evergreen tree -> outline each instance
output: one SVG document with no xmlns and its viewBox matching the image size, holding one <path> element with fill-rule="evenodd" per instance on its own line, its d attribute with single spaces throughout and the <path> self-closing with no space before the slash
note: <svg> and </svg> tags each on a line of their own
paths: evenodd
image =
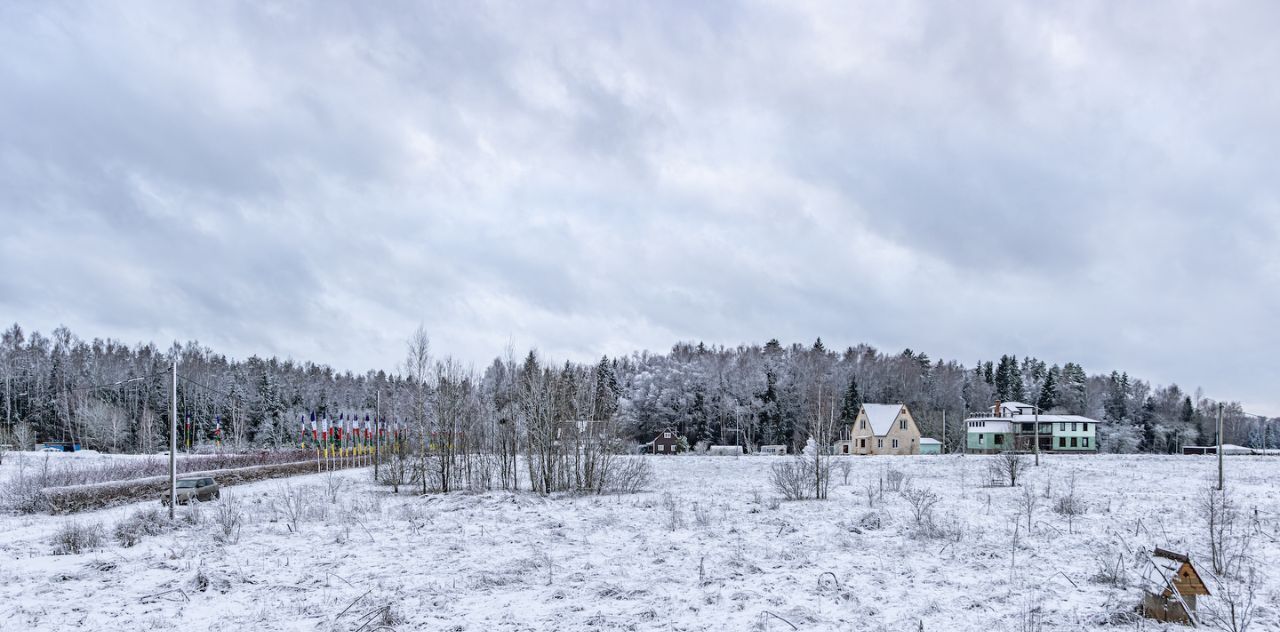
<svg viewBox="0 0 1280 632">
<path fill-rule="evenodd" d="M 766 386 L 764 391 L 758 395 L 760 404 L 758 416 L 758 425 L 761 441 L 770 444 L 781 443 L 780 438 L 782 427 L 781 417 L 779 409 L 776 374 L 770 369 L 766 374 Z"/>
<path fill-rule="evenodd" d="M 1015 356 L 1011 356 L 1011 369 L 1010 382 L 1009 386 L 1011 399 L 1015 401 L 1023 401 L 1025 397 L 1024 383 L 1022 373 L 1018 368 L 1018 364 Z"/>
<path fill-rule="evenodd" d="M 1064 367 L 1062 372 L 1058 398 L 1059 404 L 1065 408 L 1069 414 L 1078 415 L 1085 415 L 1087 411 L 1086 385 L 1087 379 L 1085 372 L 1079 364 L 1068 362 Z"/>
<path fill-rule="evenodd" d="M 1154 451 L 1155 443 L 1155 402 L 1149 395 L 1145 400 L 1139 415 L 1139 421 L 1142 428 L 1142 438 L 1138 450 L 1144 452 Z"/>
<path fill-rule="evenodd" d="M 840 415 L 840 419 L 843 424 L 852 424 L 858 414 L 862 404 L 862 399 L 858 389 L 856 376 L 851 374 L 849 384 L 843 397 Z"/>
<path fill-rule="evenodd" d="M 1024 397 L 1022 374 L 1016 356 L 1005 355 L 1000 358 L 1000 363 L 996 371 L 995 380 L 997 397 L 1002 401 L 1021 401 Z"/>
<path fill-rule="evenodd" d="M 1129 386 L 1127 374 L 1122 374 L 1113 370 L 1108 379 L 1108 390 L 1106 399 L 1104 403 L 1104 413 L 1108 420 L 1115 421 L 1125 420 L 1128 416 L 1128 406 Z"/>
<path fill-rule="evenodd" d="M 1057 406 L 1058 392 L 1058 388 L 1057 384 L 1060 374 L 1059 366 L 1055 365 L 1046 372 L 1036 404 L 1042 412 L 1047 412 Z"/>
<path fill-rule="evenodd" d="M 598 421 L 610 419 L 617 410 L 619 393 L 617 380 L 612 366 L 607 356 L 603 356 L 595 369 L 595 388 L 592 418 Z"/>
<path fill-rule="evenodd" d="M 1006 355 L 1002 355 L 995 373 L 995 378 L 996 396 L 1001 401 L 1010 401 L 1010 386 L 1012 370 L 1010 358 Z"/>
</svg>

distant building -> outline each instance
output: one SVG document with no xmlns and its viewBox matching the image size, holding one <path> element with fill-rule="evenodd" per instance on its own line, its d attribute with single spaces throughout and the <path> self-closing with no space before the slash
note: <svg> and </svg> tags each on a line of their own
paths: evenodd
<svg viewBox="0 0 1280 632">
<path fill-rule="evenodd" d="M 652 453 L 657 454 L 669 454 L 673 455 L 684 450 L 678 433 L 672 429 L 666 429 L 659 433 L 650 443 Z"/>
<path fill-rule="evenodd" d="M 926 437 L 923 437 L 919 440 L 920 448 L 919 454 L 941 454 L 942 450 L 942 443 L 938 440 Z"/>
<path fill-rule="evenodd" d="M 834 452 L 839 455 L 906 455 L 919 454 L 921 434 L 906 404 L 863 404 L 856 418 L 841 429 L 841 438 L 834 444 Z"/>
<path fill-rule="evenodd" d="M 1194 446 L 1188 445 L 1183 447 L 1183 455 L 1200 455 L 1204 454 L 1217 455 L 1217 445 L 1203 446 Z M 1249 448 L 1232 444 L 1223 444 L 1222 451 L 1224 456 L 1231 455 L 1246 455 L 1257 454 L 1256 450 Z"/>
<path fill-rule="evenodd" d="M 1036 451 L 1037 425 L 1040 452 L 1076 453 L 1097 453 L 1097 420 L 1075 415 L 1036 414 L 1036 406 L 1019 402 L 997 402 L 987 412 L 971 414 L 966 420 L 966 453 L 998 453 L 1007 451 L 1032 452 Z"/>
<path fill-rule="evenodd" d="M 785 456 L 787 453 L 787 447 L 784 445 L 763 445 L 759 447 L 758 454 L 763 455 Z"/>
<path fill-rule="evenodd" d="M 711 456 L 740 456 L 744 454 L 744 450 L 743 446 L 737 445 L 710 445 L 706 453 Z"/>
</svg>

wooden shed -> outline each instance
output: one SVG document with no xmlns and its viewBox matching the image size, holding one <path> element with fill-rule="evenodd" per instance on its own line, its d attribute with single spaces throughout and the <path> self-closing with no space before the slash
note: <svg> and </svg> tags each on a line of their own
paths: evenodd
<svg viewBox="0 0 1280 632">
<path fill-rule="evenodd" d="M 1187 555 L 1156 548 L 1150 558 L 1150 563 L 1144 576 L 1144 593 L 1141 609 L 1143 616 L 1165 622 L 1198 625 L 1196 609 L 1198 596 L 1211 594 Z"/>
</svg>

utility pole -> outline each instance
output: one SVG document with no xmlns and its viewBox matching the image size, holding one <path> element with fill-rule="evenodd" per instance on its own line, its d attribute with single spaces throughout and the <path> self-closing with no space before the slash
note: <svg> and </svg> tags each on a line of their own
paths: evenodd
<svg viewBox="0 0 1280 632">
<path fill-rule="evenodd" d="M 175 519 L 176 503 L 176 458 L 177 436 L 177 382 L 178 378 L 176 353 L 172 366 L 172 383 L 170 419 L 169 456 L 169 500 L 169 520 Z"/>
<path fill-rule="evenodd" d="M 947 454 L 946 444 L 947 446 L 946 419 L 946 411 L 945 407 L 942 411 L 942 448 L 941 450 L 943 454 Z"/>
<path fill-rule="evenodd" d="M 1223 447 L 1223 404 L 1219 402 L 1218 407 L 1217 430 L 1217 446 L 1218 468 L 1218 490 L 1222 491 L 1224 487 Z"/>
<path fill-rule="evenodd" d="M 1039 407 L 1034 405 L 1033 409 L 1034 413 L 1035 436 L 1035 447 L 1034 451 L 1035 455 L 1035 459 L 1034 463 L 1036 467 L 1040 465 L 1040 445 L 1039 441 L 1040 435 L 1040 428 L 1038 418 Z"/>
</svg>

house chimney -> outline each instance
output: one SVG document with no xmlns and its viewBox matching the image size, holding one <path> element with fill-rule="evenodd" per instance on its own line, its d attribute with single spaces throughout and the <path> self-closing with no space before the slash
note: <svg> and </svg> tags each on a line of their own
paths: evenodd
<svg viewBox="0 0 1280 632">
<path fill-rule="evenodd" d="M 995 403 L 994 410 L 994 417 L 1001 417 L 1001 406 L 1002 402 L 997 399 Z"/>
</svg>

